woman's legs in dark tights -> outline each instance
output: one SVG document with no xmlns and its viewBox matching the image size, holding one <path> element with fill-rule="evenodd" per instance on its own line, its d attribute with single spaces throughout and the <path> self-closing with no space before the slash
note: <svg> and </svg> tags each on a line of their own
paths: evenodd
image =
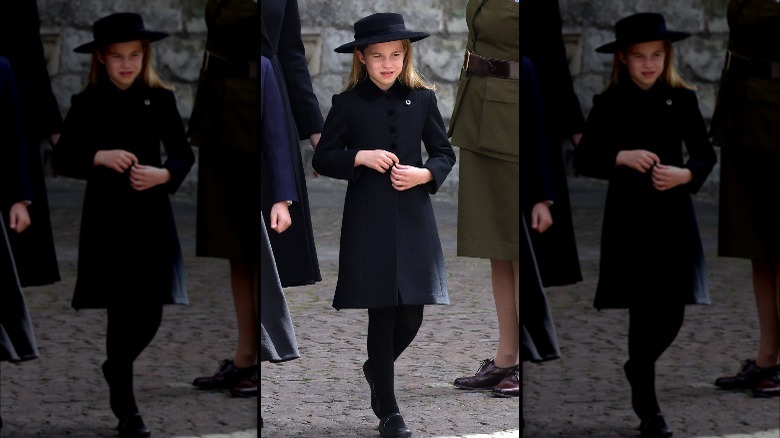
<svg viewBox="0 0 780 438">
<path fill-rule="evenodd" d="M 628 310 L 630 318 L 628 343 L 629 359 L 625 366 L 625 370 L 632 388 L 632 405 L 639 418 L 645 418 L 660 412 L 655 391 L 655 362 L 671 344 L 678 334 L 684 320 L 684 304 L 668 304 L 663 306 L 636 306 Z"/>
<path fill-rule="evenodd" d="M 424 306 L 402 306 L 378 309 L 369 309 L 368 341 L 367 346 L 370 366 L 375 384 L 375 390 L 379 403 L 380 418 L 399 411 L 394 392 L 394 362 L 405 350 L 415 337 L 422 323 Z"/>
<path fill-rule="evenodd" d="M 120 420 L 133 413 L 138 412 L 133 389 L 133 362 L 150 343 L 154 337 L 160 325 L 162 316 L 162 304 L 149 305 L 119 306 L 109 307 L 106 343 L 107 359 L 103 366 L 103 371 L 109 385 L 111 409 Z"/>
</svg>

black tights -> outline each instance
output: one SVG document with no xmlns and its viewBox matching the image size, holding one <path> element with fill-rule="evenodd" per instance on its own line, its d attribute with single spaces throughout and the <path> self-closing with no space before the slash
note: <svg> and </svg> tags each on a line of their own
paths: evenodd
<svg viewBox="0 0 780 438">
<path fill-rule="evenodd" d="M 660 412 L 655 390 L 655 362 L 673 342 L 680 330 L 684 317 L 684 304 L 669 304 L 664 306 L 636 306 L 629 309 L 630 320 L 629 325 L 628 347 L 629 359 L 625 366 L 625 370 L 632 389 L 632 406 L 637 415 L 642 419 Z"/>
<path fill-rule="evenodd" d="M 380 418 L 393 413 L 399 412 L 394 391 L 394 362 L 405 350 L 415 337 L 422 323 L 424 306 L 418 305 L 416 306 L 402 306 L 368 310 L 369 317 L 367 347 L 370 366 L 375 384 L 375 390 L 379 403 Z"/>
<path fill-rule="evenodd" d="M 162 316 L 162 304 L 139 306 L 116 306 L 108 308 L 108 318 L 106 342 L 107 359 L 103 366 L 103 371 L 110 389 L 110 406 L 117 418 L 122 419 L 129 415 L 138 411 L 134 396 L 133 385 L 133 362 L 150 343 L 154 337 L 160 325 Z"/>
</svg>

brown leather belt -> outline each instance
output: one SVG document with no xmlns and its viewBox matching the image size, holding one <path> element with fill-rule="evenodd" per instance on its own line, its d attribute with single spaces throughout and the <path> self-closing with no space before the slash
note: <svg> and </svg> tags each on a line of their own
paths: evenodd
<svg viewBox="0 0 780 438">
<path fill-rule="evenodd" d="M 728 50 L 725 65 L 725 70 L 730 74 L 741 77 L 746 77 L 767 78 L 780 80 L 780 61 L 769 61 L 746 57 Z"/>
<path fill-rule="evenodd" d="M 519 62 L 515 61 L 500 60 L 484 57 L 467 50 L 464 59 L 462 69 L 470 73 L 483 76 L 492 76 L 519 80 Z"/>
<path fill-rule="evenodd" d="M 258 62 L 220 56 L 213 52 L 206 50 L 202 66 L 202 71 L 218 76 L 254 79 L 258 79 Z"/>
</svg>

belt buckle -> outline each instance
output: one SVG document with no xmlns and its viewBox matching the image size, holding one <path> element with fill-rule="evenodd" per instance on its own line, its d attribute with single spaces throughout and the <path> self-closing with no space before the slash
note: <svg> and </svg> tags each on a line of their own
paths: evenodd
<svg viewBox="0 0 780 438">
<path fill-rule="evenodd" d="M 471 52 L 468 49 L 466 52 L 465 59 L 466 57 L 464 65 L 461 70 L 468 71 L 469 65 Z"/>
<path fill-rule="evenodd" d="M 210 57 L 210 53 L 207 49 L 205 52 L 203 65 L 202 68 L 203 71 L 207 71 Z"/>
<path fill-rule="evenodd" d="M 724 68 L 725 71 L 729 71 L 730 69 L 730 65 L 732 57 L 732 52 L 729 50 L 728 49 L 726 56 L 726 60 Z"/>
</svg>

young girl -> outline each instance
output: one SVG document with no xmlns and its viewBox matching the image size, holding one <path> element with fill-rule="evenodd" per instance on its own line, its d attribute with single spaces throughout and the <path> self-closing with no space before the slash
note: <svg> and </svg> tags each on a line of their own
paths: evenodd
<svg viewBox="0 0 780 438">
<path fill-rule="evenodd" d="M 371 407 L 380 420 L 379 430 L 382 437 L 406 437 L 412 435 L 400 414 L 394 391 L 394 362 L 413 340 L 421 324 L 424 304 L 449 304 L 448 292 L 443 257 L 429 194 L 436 193 L 454 164 L 455 155 L 447 139 L 432 85 L 425 83 L 412 65 L 412 42 L 425 38 L 428 34 L 406 30 L 402 16 L 394 13 L 377 13 L 361 19 L 354 24 L 355 40 L 334 50 L 339 53 L 353 53 L 352 70 L 345 91 L 333 97 L 333 106 L 326 119 L 320 141 L 313 158 L 313 168 L 322 175 L 348 180 L 341 233 L 338 281 L 333 306 L 337 308 L 368 308 L 368 359 L 362 367 L 371 389 Z M 423 165 L 420 142 L 423 141 L 429 158 Z"/>
<path fill-rule="evenodd" d="M 661 414 L 655 391 L 655 363 L 676 337 L 682 324 L 685 304 L 710 304 L 703 251 L 690 195 L 698 191 L 714 166 L 716 157 L 708 138 L 695 93 L 674 68 L 672 42 L 686 38 L 690 34 L 667 30 L 662 16 L 654 13 L 639 13 L 620 20 L 616 25 L 616 41 L 597 48 L 597 52 L 614 53 L 613 70 L 607 90 L 594 98 L 594 105 L 588 118 L 582 140 L 575 153 L 575 169 L 584 175 L 609 180 L 602 230 L 600 273 L 594 305 L 597 309 L 610 308 L 625 308 L 629 309 L 628 358 L 624 370 L 632 391 L 632 406 L 641 421 L 640 428 L 643 437 L 667 437 L 673 435 Z M 683 161 L 682 142 L 687 147 L 688 159 Z"/>
<path fill-rule="evenodd" d="M 31 223 L 27 207 L 33 196 L 33 189 L 28 152 L 26 147 L 24 125 L 21 115 L 21 102 L 17 85 L 11 66 L 7 59 L 0 55 L 0 133 L 5 141 L 0 150 L 0 208 L 4 214 L 0 216 L 0 301 L 2 308 L 0 315 L 0 361 L 19 362 L 38 358 L 37 345 L 25 302 L 8 234 L 20 234 L 27 230 Z M 3 218 L 6 213 L 9 220 L 7 226 Z M 2 428 L 2 420 L 0 416 L 0 428 Z"/>
<path fill-rule="evenodd" d="M 163 304 L 188 304 L 181 252 L 169 196 L 176 191 L 194 162 L 194 155 L 185 137 L 182 120 L 177 110 L 174 94 L 161 80 L 151 65 L 152 57 L 150 43 L 168 35 L 145 30 L 141 16 L 133 13 L 117 13 L 98 20 L 93 27 L 94 41 L 76 47 L 75 52 L 92 54 L 91 70 L 85 90 L 73 97 L 58 146 L 54 149 L 53 166 L 58 174 L 87 180 L 80 235 L 78 269 L 72 305 L 75 309 L 106 308 L 108 316 L 106 347 L 107 359 L 101 367 L 110 390 L 110 407 L 119 420 L 118 430 L 121 437 L 145 437 L 151 435 L 138 412 L 133 389 L 133 363 L 151 341 L 161 322 Z M 161 159 L 160 142 L 164 145 L 167 157 L 164 164 Z"/>
</svg>

